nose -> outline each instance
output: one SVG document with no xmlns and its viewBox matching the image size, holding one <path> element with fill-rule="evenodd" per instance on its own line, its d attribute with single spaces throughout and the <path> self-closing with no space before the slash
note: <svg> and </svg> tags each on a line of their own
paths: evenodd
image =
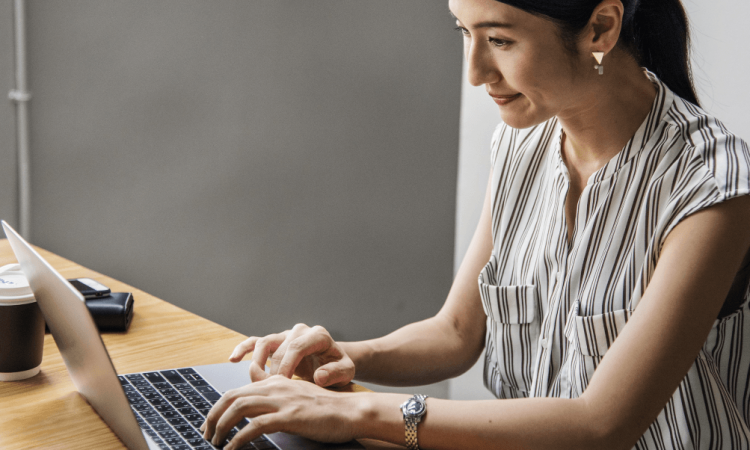
<svg viewBox="0 0 750 450">
<path fill-rule="evenodd" d="M 499 70 L 491 56 L 491 52 L 484 43 L 477 42 L 473 39 L 465 39 L 465 55 L 468 67 L 468 80 L 472 86 L 478 86 L 494 83 L 501 80 L 501 74 Z"/>
</svg>

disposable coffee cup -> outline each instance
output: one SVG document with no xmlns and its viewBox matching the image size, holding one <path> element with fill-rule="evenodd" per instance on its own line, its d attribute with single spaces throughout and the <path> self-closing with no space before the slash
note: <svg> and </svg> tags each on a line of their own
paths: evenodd
<svg viewBox="0 0 750 450">
<path fill-rule="evenodd" d="M 29 378 L 39 373 L 43 354 L 45 322 L 28 282 L 17 263 L 0 267 L 0 381 L 15 381 Z"/>
</svg>

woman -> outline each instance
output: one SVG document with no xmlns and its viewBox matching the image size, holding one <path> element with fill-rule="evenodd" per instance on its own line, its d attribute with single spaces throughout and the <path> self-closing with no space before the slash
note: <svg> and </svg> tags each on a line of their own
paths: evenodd
<svg viewBox="0 0 750 450">
<path fill-rule="evenodd" d="M 499 107 L 503 122 L 492 142 L 492 173 L 479 225 L 445 304 L 437 316 L 408 326 L 382 338 L 364 342 L 336 343 L 323 328 L 300 325 L 287 332 L 243 341 L 229 358 L 236 362 L 252 350 L 251 376 L 255 383 L 226 394 L 214 407 L 204 425 L 205 437 L 219 443 L 243 416 L 254 419 L 227 446 L 232 449 L 262 433 L 283 430 L 328 442 L 370 437 L 418 448 L 750 448 L 750 385 L 750 327 L 745 256 L 750 246 L 750 152 L 747 146 L 699 108 L 689 75 L 686 17 L 679 0 L 587 0 L 534 2 L 530 0 L 449 0 L 462 35 L 471 84 L 484 85 Z M 321 387 L 344 385 L 354 378 L 390 385 L 422 385 L 455 376 L 471 367 L 486 346 L 485 385 L 501 400 L 468 402 L 413 398 L 402 411 L 407 395 L 338 393 Z M 294 373 L 315 383 L 289 380 Z M 260 369 L 269 361 L 272 377 Z"/>
</svg>

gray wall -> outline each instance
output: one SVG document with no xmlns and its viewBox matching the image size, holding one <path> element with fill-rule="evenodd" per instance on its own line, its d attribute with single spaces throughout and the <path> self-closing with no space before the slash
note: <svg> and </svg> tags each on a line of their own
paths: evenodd
<svg viewBox="0 0 750 450">
<path fill-rule="evenodd" d="M 301 321 L 327 326 L 335 337 L 346 340 L 376 337 L 407 323 L 433 315 L 444 302 L 452 277 L 461 64 L 461 44 L 444 3 L 431 0 L 360 2 L 324 0 L 308 1 L 83 1 L 47 2 L 29 1 L 29 20 L 33 187 L 33 242 L 243 333 L 260 335 L 281 330 Z"/>
<path fill-rule="evenodd" d="M 0 219 L 8 221 L 11 225 L 16 226 L 17 202 L 16 142 L 14 106 L 7 98 L 7 93 L 14 88 L 14 66 L 13 35 L 14 31 L 12 2 L 3 0 L 0 4 L 0 159 Z"/>
</svg>

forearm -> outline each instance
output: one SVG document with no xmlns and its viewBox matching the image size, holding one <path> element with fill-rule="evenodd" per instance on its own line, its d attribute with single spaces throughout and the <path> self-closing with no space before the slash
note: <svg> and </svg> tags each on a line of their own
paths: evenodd
<svg viewBox="0 0 750 450">
<path fill-rule="evenodd" d="M 448 319 L 440 315 L 432 318 L 407 325 L 381 338 L 365 341 L 340 343 L 355 364 L 355 379 L 387 385 L 402 386 L 433 383 L 455 376 L 468 370 L 476 361 L 482 351 L 484 330 L 478 330 L 470 336 L 464 336 Z"/>
<path fill-rule="evenodd" d="M 486 449 L 557 449 L 618 448 L 618 444 L 629 449 L 633 443 L 614 443 L 604 431 L 596 426 L 596 419 L 583 399 L 534 398 L 528 399 L 473 401 L 454 401 L 428 398 L 427 403 L 427 412 L 418 426 L 418 437 L 420 448 L 433 449 L 477 448 Z M 399 405 L 410 396 L 401 394 L 353 394 L 354 407 L 357 412 L 355 426 L 357 437 L 372 438 L 405 445 L 405 425 Z"/>
</svg>

